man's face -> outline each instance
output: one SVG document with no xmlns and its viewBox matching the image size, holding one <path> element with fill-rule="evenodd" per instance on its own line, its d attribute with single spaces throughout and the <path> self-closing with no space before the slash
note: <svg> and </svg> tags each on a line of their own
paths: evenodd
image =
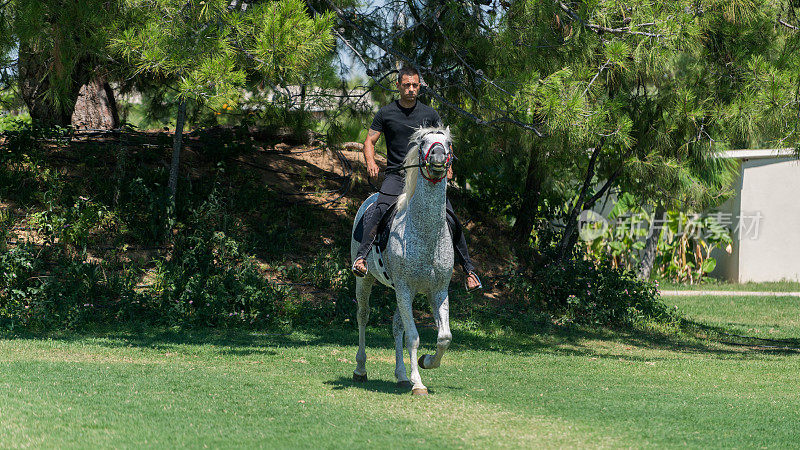
<svg viewBox="0 0 800 450">
<path fill-rule="evenodd" d="M 418 75 L 403 75 L 398 83 L 398 89 L 400 93 L 401 99 L 407 102 L 415 102 L 420 88 L 420 80 Z"/>
</svg>

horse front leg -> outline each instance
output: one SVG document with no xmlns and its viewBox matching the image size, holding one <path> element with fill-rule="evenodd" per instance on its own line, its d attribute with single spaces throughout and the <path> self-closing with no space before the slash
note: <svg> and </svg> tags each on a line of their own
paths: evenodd
<svg viewBox="0 0 800 450">
<path fill-rule="evenodd" d="M 366 278 L 356 278 L 356 293 L 358 308 L 357 315 L 357 319 L 359 331 L 359 346 L 356 357 L 356 368 L 353 374 L 353 382 L 363 382 L 367 381 L 367 376 L 365 364 L 366 363 L 365 340 L 365 330 L 370 315 L 369 298 L 374 280 L 369 274 Z"/>
<path fill-rule="evenodd" d="M 411 371 L 410 380 L 412 384 L 412 395 L 427 395 L 428 391 L 422 382 L 419 372 L 417 358 L 417 352 L 419 345 L 419 335 L 413 319 L 412 302 L 414 294 L 408 286 L 398 283 L 395 289 L 398 305 L 398 310 L 405 331 L 406 343 L 410 357 Z"/>
<path fill-rule="evenodd" d="M 404 331 L 401 314 L 400 313 L 399 308 L 396 308 L 393 318 L 393 334 L 395 342 L 396 354 L 396 363 L 395 376 L 397 380 L 397 386 L 403 388 L 411 388 L 412 384 L 408 378 L 403 356 L 403 343 Z"/>
<path fill-rule="evenodd" d="M 439 367 L 444 354 L 449 347 L 452 340 L 452 335 L 449 326 L 449 299 L 447 289 L 430 295 L 431 301 L 431 305 L 436 325 L 438 329 L 437 345 L 437 349 L 434 355 L 427 354 L 420 357 L 419 366 L 425 369 L 433 369 Z"/>
</svg>

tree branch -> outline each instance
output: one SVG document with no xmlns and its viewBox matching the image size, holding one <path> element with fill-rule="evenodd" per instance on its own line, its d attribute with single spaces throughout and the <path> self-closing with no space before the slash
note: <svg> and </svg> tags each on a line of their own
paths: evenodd
<svg viewBox="0 0 800 450">
<path fill-rule="evenodd" d="M 414 17 L 417 22 L 413 24 L 394 33 L 385 39 L 388 41 L 394 41 L 398 37 L 403 34 L 416 28 L 424 24 L 424 20 L 420 20 L 416 14 L 414 14 L 414 9 L 410 8 L 413 2 L 409 2 L 409 7 L 411 10 Z M 442 11 L 445 7 L 445 5 L 440 5 L 427 17 L 424 19 L 431 19 L 437 20 Z"/>
<path fill-rule="evenodd" d="M 800 31 L 800 27 L 798 27 L 788 23 L 781 19 L 777 19 L 777 22 L 785 27 L 790 29 L 794 31 Z"/>
<path fill-rule="evenodd" d="M 595 173 L 595 168 L 597 159 L 606 139 L 602 137 L 597 146 L 593 150 L 587 168 L 584 182 L 578 197 L 567 218 L 565 225 L 565 231 L 558 245 L 560 249 L 560 256 L 562 259 L 566 256 L 568 251 L 573 245 L 572 235 L 576 232 L 578 216 L 585 203 L 585 198 Z"/>
<path fill-rule="evenodd" d="M 367 39 L 371 43 L 385 52 L 406 63 L 414 67 L 422 73 L 429 73 L 439 78 L 436 72 L 424 69 L 419 63 L 396 49 L 391 42 L 385 42 L 378 39 L 357 24 L 339 7 L 330 0 L 324 0 L 329 8 L 336 13 L 340 20 L 341 20 Z M 446 100 L 442 95 L 432 89 L 426 89 L 430 94 L 440 102 L 460 115 L 468 118 L 479 125 L 488 125 L 490 122 L 486 121 Z M 508 117 L 502 117 L 491 122 L 503 122 L 513 123 L 518 125 L 524 123 Z M 539 137 L 545 136 L 532 124 L 524 124 L 524 128 L 533 131 Z M 313 8 L 307 0 L 308 7 L 313 10 Z M 508 115 L 507 111 L 502 112 Z"/>
<path fill-rule="evenodd" d="M 599 25 L 589 23 L 583 20 L 575 11 L 571 10 L 568 6 L 561 2 L 557 1 L 558 6 L 574 20 L 578 22 L 583 26 L 590 29 L 599 34 L 603 33 L 618 34 L 625 34 L 638 35 L 656 38 L 662 38 L 665 36 L 661 34 L 630 30 L 630 27 L 616 28 L 611 28 Z M 643 25 L 654 25 L 649 23 Z"/>
<path fill-rule="evenodd" d="M 589 90 L 594 82 L 599 76 L 602 72 L 602 71 L 606 69 L 610 62 L 610 58 L 600 67 L 597 73 L 590 82 L 587 86 L 582 95 L 585 96 L 586 94 Z"/>
<path fill-rule="evenodd" d="M 595 172 L 595 168 L 597 159 L 604 143 L 604 138 L 601 138 L 601 142 L 593 150 L 587 167 L 585 180 L 578 198 L 573 208 L 573 212 L 577 209 L 583 207 L 583 200 L 587 193 Z"/>
<path fill-rule="evenodd" d="M 600 190 L 596 192 L 593 196 L 584 202 L 583 208 L 591 208 L 605 193 L 613 184 L 617 177 L 621 174 L 621 170 L 623 165 L 621 164 L 619 168 L 608 178 L 606 182 Z"/>
</svg>

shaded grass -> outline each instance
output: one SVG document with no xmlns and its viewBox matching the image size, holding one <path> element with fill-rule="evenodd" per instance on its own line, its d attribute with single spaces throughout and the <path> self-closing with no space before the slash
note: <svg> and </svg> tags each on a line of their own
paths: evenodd
<svg viewBox="0 0 800 450">
<path fill-rule="evenodd" d="M 0 446 L 138 446 L 147 445 L 237 447 L 339 447 L 351 445 L 441 447 L 484 446 L 493 447 L 790 446 L 800 438 L 796 423 L 800 416 L 800 393 L 795 389 L 800 357 L 757 352 L 696 338 L 556 327 L 523 334 L 502 328 L 486 329 L 455 323 L 453 346 L 440 369 L 421 374 L 432 395 L 416 399 L 394 385 L 393 343 L 387 326 L 367 330 L 369 382 L 357 385 L 351 382 L 357 336 L 353 329 L 278 334 L 165 330 L 36 336 L 7 335 L 0 343 Z M 436 338 L 433 329 L 422 329 L 423 346 L 430 350 Z"/>
</svg>

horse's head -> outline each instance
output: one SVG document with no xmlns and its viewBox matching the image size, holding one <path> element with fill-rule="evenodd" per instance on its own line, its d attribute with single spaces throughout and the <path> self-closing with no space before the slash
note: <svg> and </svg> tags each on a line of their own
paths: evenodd
<svg viewBox="0 0 800 450">
<path fill-rule="evenodd" d="M 455 159 L 452 150 L 452 138 L 449 127 L 424 127 L 416 130 L 409 139 L 409 150 L 404 161 L 406 173 L 404 192 L 398 199 L 398 211 L 402 211 L 407 205 L 409 200 L 414 194 L 417 182 L 417 175 L 421 173 L 423 178 L 434 184 L 436 184 L 447 176 L 447 171 Z"/>
<path fill-rule="evenodd" d="M 418 158 L 418 162 L 422 176 L 429 181 L 437 183 L 445 178 L 448 170 L 454 160 L 454 156 L 452 150 L 452 139 L 449 128 L 424 128 L 419 130 L 413 134 L 411 140 L 417 148 Z"/>
</svg>

